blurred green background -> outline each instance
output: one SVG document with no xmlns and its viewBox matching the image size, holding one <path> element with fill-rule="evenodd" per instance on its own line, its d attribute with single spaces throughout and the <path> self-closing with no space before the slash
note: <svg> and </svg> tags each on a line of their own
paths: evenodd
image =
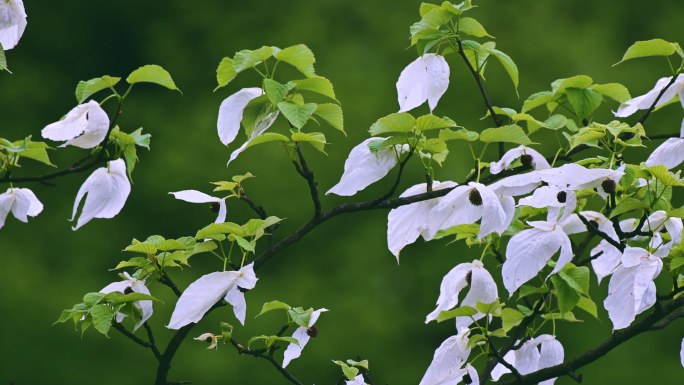
<svg viewBox="0 0 684 385">
<path fill-rule="evenodd" d="M 238 1 L 122 0 L 116 2 L 27 0 L 28 27 L 17 48 L 7 52 L 12 75 L 0 72 L 0 136 L 16 140 L 32 134 L 36 140 L 44 126 L 60 118 L 75 105 L 74 90 L 77 82 L 106 74 L 124 77 L 143 64 L 159 64 L 170 72 L 183 94 L 151 85 L 135 87 L 118 123 L 126 133 L 141 127 L 152 136 L 152 152 L 140 151 L 132 192 L 123 211 L 111 220 L 95 219 L 75 233 L 68 222 L 77 190 L 90 172 L 59 178 L 55 188 L 27 182 L 45 206 L 44 213 L 24 224 L 11 217 L 0 233 L 0 254 L 3 276 L 0 280 L 0 384 L 150 384 L 157 366 L 152 353 L 111 330 L 109 339 L 90 329 L 82 339 L 69 323 L 52 326 L 62 310 L 119 278 L 110 269 L 127 256 L 120 251 L 134 239 L 156 234 L 169 238 L 190 235 L 216 218 L 207 207 L 175 200 L 168 192 L 189 189 L 212 191 L 210 183 L 249 171 L 258 177 L 246 182 L 247 193 L 271 215 L 287 218 L 275 236 L 279 240 L 307 221 L 313 211 L 307 187 L 277 145 L 267 144 L 247 150 L 227 170 L 225 165 L 232 150 L 245 141 L 242 133 L 229 150 L 220 144 L 216 131 L 217 110 L 222 100 L 242 87 L 259 86 L 258 74 L 246 71 L 227 87 L 214 93 L 216 67 L 221 59 L 243 49 L 305 43 L 317 54 L 316 72 L 330 79 L 344 110 L 347 137 L 323 123 L 321 129 L 328 138 L 327 156 L 303 149 L 324 193 L 340 179 L 347 153 L 368 136 L 367 130 L 376 119 L 398 110 L 395 83 L 402 69 L 418 55 L 409 46 L 408 27 L 418 19 L 419 1 L 348 0 Z M 191 336 L 218 331 L 221 320 L 238 326 L 233 335 L 244 343 L 252 335 L 276 333 L 283 319 L 274 313 L 254 319 L 264 302 L 277 299 L 296 306 L 331 309 L 317 323 L 321 333 L 288 368 L 303 384 L 335 384 L 341 371 L 331 359 L 368 358 L 377 384 L 418 384 L 441 341 L 456 333 L 452 322 L 424 324 L 425 315 L 433 310 L 442 277 L 455 265 L 479 257 L 480 249 L 439 241 L 412 245 L 403 250 L 401 267 L 386 248 L 386 210 L 340 216 L 324 224 L 258 270 L 259 284 L 248 295 L 247 327 L 239 326 L 229 307 L 216 311 L 194 328 Z M 494 105 L 519 109 L 529 94 L 548 89 L 555 79 L 581 74 L 592 76 L 596 83 L 621 82 L 637 97 L 670 72 L 663 58 L 636 60 L 611 68 L 634 41 L 658 38 L 680 42 L 684 2 L 669 0 L 646 3 L 637 0 L 515 1 L 477 0 L 478 9 L 471 12 L 496 38 L 497 47 L 511 56 L 520 69 L 520 99 L 499 63 L 488 65 L 486 88 Z M 586 383 L 676 383 L 684 376 L 678 354 L 684 328 L 680 322 L 663 331 L 640 336 L 581 371 Z M 239 356 L 230 345 L 208 352 L 205 343 L 186 340 L 174 360 L 170 380 L 205 384 L 243 383 L 283 384 L 287 381 L 265 361 Z M 459 56 L 450 55 L 451 84 L 434 113 L 449 116 L 468 129 L 480 131 L 491 126 L 491 120 L 479 120 L 487 112 L 472 77 Z M 602 311 L 600 322 L 577 310 L 584 323 L 562 325 L 557 330 L 568 360 L 610 336 L 611 323 Z M 176 300 L 168 288 L 152 283 L 149 290 L 166 303 L 157 305 L 150 322 L 162 347 L 173 334 L 165 328 Z M 462 181 L 472 166 L 467 148 L 450 145 L 452 151 L 436 179 Z M 192 268 L 169 272 L 181 289 L 200 276 L 219 269 L 219 262 L 208 254 L 191 258 Z M 673 105 L 651 117 L 646 126 L 647 133 L 677 132 L 683 113 Z M 341 203 L 369 200 L 386 192 L 397 172 L 351 198 L 323 197 L 324 210 Z M 228 221 L 243 223 L 255 216 L 243 201 L 228 201 Z M 54 163 L 63 168 L 86 152 L 71 147 L 50 153 Z M 399 190 L 424 181 L 419 161 L 410 162 Z M 53 169 L 27 160 L 15 176 L 49 172 Z M 533 139 L 548 144 L 540 149 L 547 157 L 556 151 L 555 138 L 541 133 Z M 605 101 L 595 119 L 608 123 L 618 103 Z M 607 279 L 599 287 L 592 277 L 592 297 L 600 305 L 607 292 Z M 285 133 L 288 125 L 280 118 L 272 130 Z M 643 161 L 649 152 L 633 150 L 634 162 Z M 497 272 L 495 261 L 487 258 L 486 266 Z M 573 383 L 563 377 L 557 384 Z M 640 114 L 627 120 L 634 124 Z M 111 114 L 113 104 L 104 105 Z"/>
</svg>

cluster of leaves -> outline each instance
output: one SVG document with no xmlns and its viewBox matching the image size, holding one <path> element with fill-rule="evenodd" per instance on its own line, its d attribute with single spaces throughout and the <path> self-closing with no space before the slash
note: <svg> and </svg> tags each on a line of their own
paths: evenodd
<svg viewBox="0 0 684 385">
<path fill-rule="evenodd" d="M 29 136 L 23 140 L 13 142 L 6 139 L 0 138 L 0 172 L 6 170 L 11 171 L 14 167 L 19 166 L 19 161 L 22 157 L 35 160 L 48 165 L 54 166 L 50 161 L 47 153 L 47 149 L 51 149 L 45 142 L 35 142 L 31 140 L 33 136 Z"/>
<path fill-rule="evenodd" d="M 242 123 L 247 137 L 251 137 L 262 122 L 280 112 L 287 118 L 291 128 L 291 137 L 276 133 L 264 133 L 252 139 L 247 147 L 276 140 L 289 148 L 294 148 L 298 142 L 307 142 L 317 150 L 323 152 L 326 141 L 325 134 L 318 132 L 302 133 L 302 129 L 309 120 L 319 123 L 313 115 L 321 118 L 340 131 L 344 132 L 342 111 L 336 98 L 332 84 L 328 79 L 315 74 L 314 68 L 315 58 L 313 53 L 306 45 L 297 45 L 283 49 L 266 46 L 256 50 L 243 50 L 235 54 L 233 58 L 224 57 L 217 70 L 218 89 L 227 85 L 240 73 L 249 69 L 255 69 L 263 78 L 262 87 L 263 94 L 249 102 L 243 112 Z M 291 65 L 305 75 L 305 79 L 290 80 L 284 84 L 273 79 L 280 61 Z M 305 101 L 302 91 L 313 92 L 331 99 L 337 103 L 318 104 Z M 270 59 L 276 59 L 269 71 L 268 63 Z M 258 70 L 257 66 L 263 64 L 264 73 Z"/>
<path fill-rule="evenodd" d="M 89 293 L 84 296 L 82 303 L 74 305 L 72 309 L 67 309 L 63 311 L 60 317 L 55 323 L 61 323 L 73 320 L 76 327 L 81 324 L 80 330 L 83 334 L 91 325 L 99 332 L 107 336 L 115 317 L 120 313 L 129 317 L 135 323 L 139 322 L 142 316 L 139 309 L 134 304 L 134 302 L 147 300 L 158 301 L 156 298 L 146 294 L 134 292 L 129 294 L 125 294 L 121 292 L 116 291 L 108 294 L 96 293 Z"/>
</svg>

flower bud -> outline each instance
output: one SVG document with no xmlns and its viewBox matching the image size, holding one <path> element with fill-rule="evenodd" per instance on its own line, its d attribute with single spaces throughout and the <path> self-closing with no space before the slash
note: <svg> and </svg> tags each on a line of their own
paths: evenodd
<svg viewBox="0 0 684 385">
<path fill-rule="evenodd" d="M 306 332 L 308 336 L 312 338 L 316 338 L 317 337 L 319 333 L 319 329 L 315 326 L 311 326 Z"/>
<path fill-rule="evenodd" d="M 482 198 L 478 190 L 474 188 L 470 191 L 469 195 L 469 199 L 471 203 L 475 206 L 481 206 L 483 203 Z"/>
<path fill-rule="evenodd" d="M 123 292 L 125 294 L 132 294 L 134 292 L 130 286 L 128 288 L 127 286 Z"/>
<path fill-rule="evenodd" d="M 557 199 L 559 203 L 566 203 L 567 195 L 568 194 L 564 191 L 562 191 L 557 194 Z"/>
<path fill-rule="evenodd" d="M 603 181 L 601 186 L 606 193 L 611 194 L 615 192 L 616 190 L 616 182 L 610 179 L 606 179 L 608 180 Z"/>
<path fill-rule="evenodd" d="M 525 154 L 521 156 L 520 160 L 523 166 L 532 166 L 533 159 L 531 155 Z"/>
</svg>

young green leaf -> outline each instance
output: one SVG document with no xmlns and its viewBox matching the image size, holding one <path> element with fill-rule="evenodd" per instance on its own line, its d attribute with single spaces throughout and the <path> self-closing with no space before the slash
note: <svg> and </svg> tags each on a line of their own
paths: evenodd
<svg viewBox="0 0 684 385">
<path fill-rule="evenodd" d="M 334 92 L 332 83 L 328 79 L 320 77 L 307 78 L 309 79 L 298 80 L 292 81 L 295 85 L 295 89 L 300 90 L 305 90 L 315 92 L 328 97 L 336 101 L 337 101 Z"/>
<path fill-rule="evenodd" d="M 567 88 L 576 88 L 585 89 L 591 86 L 594 80 L 588 76 L 583 75 L 579 75 L 569 78 L 563 79 L 559 79 L 555 81 L 551 84 L 553 92 L 556 93 L 561 93 L 565 92 Z"/>
<path fill-rule="evenodd" d="M 214 92 L 220 88 L 227 85 L 236 77 L 237 73 L 234 68 L 233 61 L 231 58 L 225 57 L 220 63 L 217 69 L 217 78 L 218 86 L 214 90 Z"/>
<path fill-rule="evenodd" d="M 468 306 L 463 306 L 454 310 L 446 311 L 441 311 L 437 318 L 437 321 L 440 322 L 457 317 L 463 316 L 468 317 L 472 316 L 478 313 L 478 310 L 472 307 Z"/>
<path fill-rule="evenodd" d="M 579 267 L 567 267 L 559 272 L 559 276 L 574 289 L 578 291 L 583 294 L 588 294 L 589 290 L 589 276 L 590 278 L 589 268 L 585 266 Z"/>
<path fill-rule="evenodd" d="M 590 116 L 593 112 L 600 104 L 602 100 L 601 94 L 596 91 L 591 89 L 571 88 L 566 88 L 565 91 L 571 104 L 573 107 L 576 114 L 579 119 L 584 119 Z"/>
<path fill-rule="evenodd" d="M 510 331 L 514 327 L 521 323 L 524 317 L 522 313 L 517 310 L 509 308 L 505 308 L 502 310 L 503 328 L 506 331 Z"/>
<path fill-rule="evenodd" d="M 123 250 L 126 251 L 142 253 L 150 255 L 153 255 L 157 253 L 157 249 L 154 244 L 146 242 L 142 242 L 144 243 L 138 243 L 127 247 L 127 248 Z"/>
<path fill-rule="evenodd" d="M 273 310 L 290 310 L 291 308 L 290 306 L 282 302 L 276 300 L 276 301 L 269 302 L 264 304 L 261 311 L 256 317 L 257 317 L 266 313 Z"/>
<path fill-rule="evenodd" d="M 369 131 L 372 136 L 382 135 L 383 134 L 396 132 L 401 133 L 406 133 L 413 130 L 416 124 L 416 119 L 411 114 L 403 112 L 405 113 L 395 113 L 380 119 L 372 125 Z"/>
<path fill-rule="evenodd" d="M 95 78 L 88 81 L 80 81 L 75 92 L 77 100 L 79 104 L 95 93 L 105 89 L 110 88 L 117 84 L 122 78 L 106 76 L 106 75 L 100 78 Z"/>
<path fill-rule="evenodd" d="M 6 56 L 3 48 L 1 42 L 0 44 L 0 71 L 2 70 L 6 70 L 11 73 L 8 68 L 7 63 Z"/>
<path fill-rule="evenodd" d="M 270 58 L 273 54 L 273 48 L 266 46 L 261 48 L 253 51 L 249 50 L 243 50 L 239 52 L 234 56 L 232 64 L 235 72 L 239 73 L 247 69 L 255 67 L 258 64 Z"/>
<path fill-rule="evenodd" d="M 269 79 L 264 79 L 264 87 L 268 98 L 273 105 L 276 105 L 282 101 L 290 90 L 296 86 L 293 82 L 289 82 L 283 85 L 276 81 Z"/>
<path fill-rule="evenodd" d="M 489 53 L 496 57 L 502 65 L 506 71 L 513 82 L 517 93 L 517 90 L 519 82 L 519 73 L 518 69 L 516 65 L 510 57 L 504 53 L 498 50 L 491 48 L 493 49 L 488 49 Z"/>
<path fill-rule="evenodd" d="M 571 311 L 575 307 L 579 301 L 581 297 L 581 295 L 579 291 L 575 289 L 563 279 L 555 275 L 550 278 L 555 288 L 558 299 L 558 305 L 561 313 L 564 314 Z"/>
<path fill-rule="evenodd" d="M 632 198 L 623 198 L 620 202 L 616 207 L 616 208 L 611 211 L 610 218 L 612 218 L 622 214 L 636 210 L 647 210 L 651 207 L 647 204 Z"/>
<path fill-rule="evenodd" d="M 132 294 L 128 294 L 120 296 L 114 299 L 114 301 L 120 304 L 125 303 L 131 302 L 148 300 L 150 301 L 161 302 L 161 301 L 149 295 L 141 293 L 130 293 Z"/>
<path fill-rule="evenodd" d="M 319 104 L 314 112 L 315 115 L 319 116 L 329 123 L 330 125 L 346 134 L 344 131 L 343 115 L 342 110 L 339 105 L 333 104 Z"/>
<path fill-rule="evenodd" d="M 474 19 L 465 17 L 459 20 L 458 28 L 459 32 L 462 32 L 471 35 L 471 36 L 482 37 L 486 36 L 491 37 L 480 23 Z"/>
<path fill-rule="evenodd" d="M 590 299 L 582 296 L 577 304 L 577 307 L 587 312 L 593 316 L 597 319 L 598 319 L 597 311 L 597 307 L 595 303 Z"/>
<path fill-rule="evenodd" d="M 295 103 L 290 101 L 287 101 L 278 103 L 278 107 L 280 111 L 281 111 L 294 127 L 301 129 L 306 123 L 317 108 L 317 104 L 313 103 L 309 103 L 299 106 Z"/>
<path fill-rule="evenodd" d="M 132 72 L 127 79 L 128 84 L 135 84 L 145 82 L 154 83 L 165 87 L 172 90 L 176 90 L 180 91 L 175 84 L 169 73 L 161 67 L 157 65 L 146 65 Z"/>
<path fill-rule="evenodd" d="M 419 117 L 416 121 L 415 126 L 417 130 L 423 131 L 446 128 L 455 127 L 452 123 L 446 121 L 434 115 L 426 115 Z"/>
<path fill-rule="evenodd" d="M 315 75 L 313 64 L 315 63 L 315 58 L 313 53 L 307 46 L 302 44 L 286 48 L 275 54 L 275 58 L 279 60 L 287 63 L 293 66 L 308 77 L 314 77 Z"/>
<path fill-rule="evenodd" d="M 624 103 L 632 98 L 627 88 L 619 83 L 608 83 L 610 84 L 596 85 L 592 85 L 590 88 L 600 93 L 605 96 L 609 97 L 620 103 Z"/>
<path fill-rule="evenodd" d="M 499 142 L 507 142 L 525 145 L 532 144 L 531 140 L 525 134 L 521 127 L 514 125 L 509 125 L 500 127 L 487 129 L 481 132 L 479 140 L 486 143 Z"/>
<path fill-rule="evenodd" d="M 654 56 L 669 56 L 675 53 L 675 45 L 659 38 L 647 41 L 639 41 L 632 45 L 627 51 L 620 62 L 613 65 L 615 66 L 627 60 L 635 58 Z"/>
<path fill-rule="evenodd" d="M 452 131 L 448 129 L 445 129 L 440 131 L 439 135 L 439 139 L 444 141 L 453 140 L 465 140 L 470 142 L 475 141 L 479 139 L 479 134 L 475 132 L 469 131 L 466 129 L 461 129 L 456 131 Z"/>
<path fill-rule="evenodd" d="M 288 142 L 289 138 L 283 135 L 275 133 L 263 133 L 250 141 L 246 148 L 249 148 L 259 144 L 275 141 L 279 141 Z"/>
<path fill-rule="evenodd" d="M 106 336 L 107 335 L 112 323 L 112 319 L 114 315 L 111 308 L 106 305 L 96 305 L 91 309 L 90 314 L 93 320 L 93 325 L 98 331 Z"/>
</svg>

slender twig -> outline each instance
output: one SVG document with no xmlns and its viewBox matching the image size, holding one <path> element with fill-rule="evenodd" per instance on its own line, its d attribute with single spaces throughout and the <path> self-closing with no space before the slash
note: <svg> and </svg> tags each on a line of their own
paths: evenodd
<svg viewBox="0 0 684 385">
<path fill-rule="evenodd" d="M 522 376 L 515 367 L 506 361 L 500 354 L 489 335 L 485 335 L 486 338 L 491 348 L 491 354 L 498 362 L 511 371 L 514 376 L 520 380 L 522 380 Z"/>
<path fill-rule="evenodd" d="M 370 203 L 373 204 L 379 204 L 385 201 L 395 194 L 397 188 L 400 183 L 404 168 L 408 161 L 412 156 L 415 151 L 411 150 L 406 158 L 401 162 L 398 175 L 392 187 L 387 193 L 375 200 Z"/>
<path fill-rule="evenodd" d="M 179 297 L 181 297 L 182 293 L 175 284 L 170 278 L 166 272 L 167 271 L 163 271 L 160 279 L 159 282 L 171 288 L 175 294 Z"/>
<path fill-rule="evenodd" d="M 119 323 L 113 323 L 112 327 L 134 342 L 146 348 L 151 349 L 157 360 L 161 362 L 161 355 L 154 341 L 151 330 L 147 324 L 148 323 L 143 324 L 147 330 L 150 338 L 150 342 L 145 341 L 126 330 L 124 326 Z"/>
<path fill-rule="evenodd" d="M 591 224 L 583 215 L 577 214 L 579 218 L 585 225 L 588 231 L 592 232 L 602 238 L 622 252 L 625 250 L 625 246 L 611 238 L 609 235 L 601 231 L 596 227 Z"/>
<path fill-rule="evenodd" d="M 309 168 L 301 149 L 301 145 L 297 142 L 297 152 L 300 164 L 295 161 L 293 163 L 298 172 L 308 183 L 313 203 L 314 203 L 314 218 L 320 217 L 322 209 L 319 194 L 317 187 L 318 184 L 315 180 L 314 173 Z"/>
<path fill-rule="evenodd" d="M 657 295 L 657 299 L 661 301 L 668 300 L 672 299 L 673 298 L 678 294 L 684 291 L 684 286 L 679 286 L 679 288 L 677 284 L 675 281 L 675 286 L 673 291 L 670 293 L 666 295 Z"/>
<path fill-rule="evenodd" d="M 236 348 L 239 354 L 245 354 L 254 356 L 256 358 L 261 358 L 265 359 L 271 363 L 285 378 L 291 382 L 296 385 L 302 385 L 302 383 L 298 380 L 284 368 L 270 355 L 263 354 L 263 349 L 257 350 L 252 350 L 245 348 L 241 345 L 233 338 L 231 338 L 230 341 L 232 345 Z"/>
<path fill-rule="evenodd" d="M 582 255 L 595 235 L 593 232 L 588 232 L 584 239 L 577 247 L 574 251 L 573 263 Z"/>
<path fill-rule="evenodd" d="M 638 122 L 638 123 L 643 124 L 650 115 L 651 113 L 655 108 L 662 96 L 669 88 L 671 86 L 674 84 L 678 76 L 678 75 L 672 77 L 671 81 L 663 88 L 656 98 L 653 103 L 649 108 L 644 114 Z"/>
<path fill-rule="evenodd" d="M 603 253 L 605 252 L 601 251 L 596 254 L 576 263 L 577 266 L 582 266 L 587 265 L 592 261 L 603 255 Z"/>
</svg>

